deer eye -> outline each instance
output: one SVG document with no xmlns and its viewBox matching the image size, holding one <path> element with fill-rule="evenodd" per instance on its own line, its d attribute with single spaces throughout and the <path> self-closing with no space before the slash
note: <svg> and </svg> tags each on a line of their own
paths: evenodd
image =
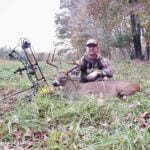
<svg viewBox="0 0 150 150">
<path fill-rule="evenodd" d="M 67 79 L 67 77 L 62 77 L 61 79 L 62 81 L 66 81 Z"/>
</svg>

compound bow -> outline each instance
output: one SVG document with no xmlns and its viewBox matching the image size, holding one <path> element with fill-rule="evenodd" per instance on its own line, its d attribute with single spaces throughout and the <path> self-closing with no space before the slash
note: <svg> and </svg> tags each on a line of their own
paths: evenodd
<svg viewBox="0 0 150 150">
<path fill-rule="evenodd" d="M 30 89 L 34 89 L 33 90 L 30 95 L 27 96 L 28 99 L 31 99 L 31 96 L 36 94 L 38 90 L 40 87 L 41 92 L 46 93 L 48 92 L 49 87 L 45 77 L 44 76 L 39 65 L 31 47 L 31 43 L 26 39 L 22 39 L 20 44 L 19 45 L 23 51 L 25 55 L 24 57 L 19 54 L 16 50 L 16 48 L 12 50 L 8 57 L 10 57 L 21 62 L 23 66 L 23 68 L 20 68 L 20 67 L 15 71 L 14 72 L 15 74 L 18 73 L 21 75 L 22 75 L 23 71 L 26 71 L 28 78 L 32 84 L 32 86 L 28 88 L 12 94 L 8 96 L 3 98 L 2 100 L 13 96 L 28 90 Z"/>
</svg>

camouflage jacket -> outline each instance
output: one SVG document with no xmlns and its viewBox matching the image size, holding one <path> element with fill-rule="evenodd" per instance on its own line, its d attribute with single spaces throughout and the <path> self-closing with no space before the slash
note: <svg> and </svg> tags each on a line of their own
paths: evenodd
<svg viewBox="0 0 150 150">
<path fill-rule="evenodd" d="M 101 75 L 99 75 L 93 80 L 92 81 L 98 80 L 102 80 L 107 77 L 107 78 L 111 78 L 113 75 L 111 67 L 110 67 L 108 59 L 107 59 L 103 57 L 98 54 L 96 59 L 92 60 L 89 59 L 86 54 L 84 56 L 80 58 L 77 62 L 79 65 L 79 67 L 78 67 L 72 71 L 72 74 L 77 75 L 81 72 L 80 76 L 81 78 L 81 82 L 90 82 L 87 80 L 87 76 L 90 72 L 91 73 L 96 70 L 101 70 Z"/>
</svg>

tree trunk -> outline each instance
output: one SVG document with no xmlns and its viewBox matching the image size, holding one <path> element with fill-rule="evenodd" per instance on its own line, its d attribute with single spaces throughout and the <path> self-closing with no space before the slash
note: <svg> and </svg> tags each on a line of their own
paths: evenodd
<svg viewBox="0 0 150 150">
<path fill-rule="evenodd" d="M 146 44 L 146 49 L 145 58 L 146 60 L 150 60 L 150 43 L 148 41 Z"/>
<path fill-rule="evenodd" d="M 134 54 L 133 52 L 134 56 L 133 56 L 136 60 L 136 58 L 142 60 L 143 58 L 141 46 L 141 42 L 140 35 L 141 37 L 140 30 L 140 23 L 136 23 L 136 18 L 134 13 L 133 12 L 130 14 L 131 22 L 132 32 L 133 38 L 134 50 Z"/>
</svg>

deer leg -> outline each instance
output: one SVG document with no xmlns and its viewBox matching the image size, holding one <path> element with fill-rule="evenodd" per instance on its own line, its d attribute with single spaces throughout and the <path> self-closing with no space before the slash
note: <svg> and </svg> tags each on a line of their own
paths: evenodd
<svg viewBox="0 0 150 150">
<path fill-rule="evenodd" d="M 123 92 L 119 92 L 117 97 L 124 100 L 127 99 L 127 98 L 130 94 L 127 93 L 129 92 L 121 91 Z"/>
<path fill-rule="evenodd" d="M 126 100 L 127 99 L 127 95 L 125 95 L 121 97 L 123 98 L 121 99 Z"/>
<path fill-rule="evenodd" d="M 134 90 L 130 90 L 126 91 L 122 91 L 118 93 L 118 97 L 122 99 L 127 99 L 127 97 L 136 93 L 136 91 Z"/>
<path fill-rule="evenodd" d="M 120 99 L 124 99 L 123 100 L 127 99 L 128 95 L 124 94 L 120 94 L 120 92 L 117 97 Z"/>
</svg>

